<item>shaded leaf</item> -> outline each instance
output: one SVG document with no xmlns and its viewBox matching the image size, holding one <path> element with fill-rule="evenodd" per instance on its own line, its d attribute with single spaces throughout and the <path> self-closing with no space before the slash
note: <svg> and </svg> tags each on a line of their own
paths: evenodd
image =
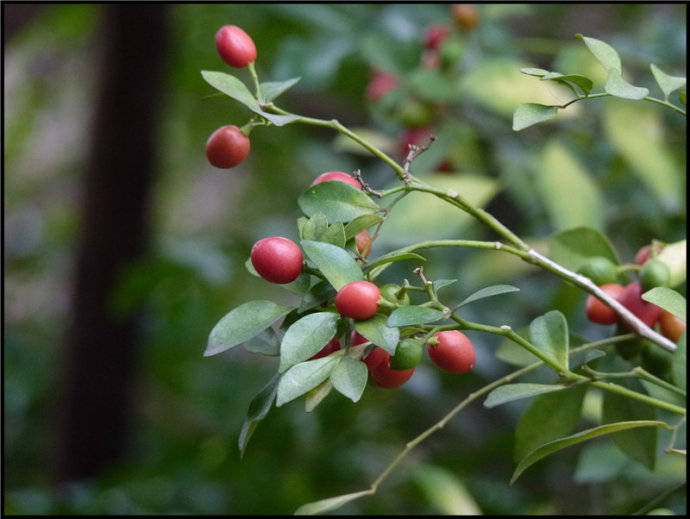
<svg viewBox="0 0 690 519">
<path fill-rule="evenodd" d="M 345 247 L 346 241 L 344 226 L 341 222 L 337 222 L 327 228 L 320 236 L 318 240 L 327 243 L 329 243 L 338 247 L 343 248 Z"/>
<path fill-rule="evenodd" d="M 436 291 L 440 290 L 440 289 L 455 283 L 459 280 L 456 279 L 440 279 L 432 282 L 433 289 Z"/>
<path fill-rule="evenodd" d="M 477 300 L 502 294 L 520 291 L 519 288 L 509 285 L 495 285 L 491 286 L 485 287 L 475 292 L 462 301 L 462 302 L 455 307 L 456 309 Z"/>
<path fill-rule="evenodd" d="M 346 239 L 350 239 L 360 232 L 373 226 L 383 221 L 384 219 L 381 215 L 375 214 L 364 214 L 349 222 L 345 227 L 345 233 Z"/>
<path fill-rule="evenodd" d="M 561 83 L 567 86 L 577 94 L 577 92 L 572 88 L 571 84 L 575 85 L 584 92 L 587 96 L 593 87 L 593 83 L 591 79 L 583 75 L 577 74 L 572 74 L 564 75 L 557 72 L 551 72 L 541 78 L 541 80 L 549 80 Z"/>
<path fill-rule="evenodd" d="M 263 82 L 260 85 L 260 91 L 264 101 L 269 102 L 273 100 L 299 82 L 301 78 L 297 77 L 285 81 Z"/>
<path fill-rule="evenodd" d="M 238 442 L 238 446 L 240 451 L 240 457 L 242 457 L 250 439 L 259 422 L 267 415 L 275 399 L 280 376 L 277 372 L 270 380 L 252 400 L 249 406 L 246 418 L 242 426 Z"/>
<path fill-rule="evenodd" d="M 320 385 L 308 392 L 305 398 L 305 412 L 312 412 L 325 398 L 330 393 L 333 388 L 333 384 L 328 380 L 326 380 L 320 384 Z"/>
<path fill-rule="evenodd" d="M 650 64 L 651 71 L 662 91 L 666 100 L 672 92 L 685 86 L 686 84 L 686 77 L 681 77 L 671 76 L 665 73 L 654 64 Z"/>
<path fill-rule="evenodd" d="M 308 257 L 317 267 L 336 290 L 339 290 L 345 285 L 351 282 L 364 279 L 363 273 L 352 256 L 343 249 L 334 245 L 326 243 L 305 240 L 301 242 L 302 247 Z"/>
<path fill-rule="evenodd" d="M 248 340 L 257 335 L 294 308 L 277 305 L 271 301 L 260 300 L 245 303 L 234 309 L 223 317 L 210 332 L 206 349 L 203 355 L 210 356 L 227 350 Z"/>
<path fill-rule="evenodd" d="M 298 309 L 299 312 L 303 312 L 329 300 L 335 296 L 336 292 L 329 282 L 324 280 L 320 280 L 310 288 L 310 290 L 303 296 Z"/>
<path fill-rule="evenodd" d="M 338 181 L 325 181 L 310 187 L 298 199 L 298 205 L 307 216 L 311 216 L 317 213 L 324 213 L 330 222 L 347 222 L 365 214 L 372 214 L 379 210 L 378 205 L 361 190 L 347 183 Z"/>
<path fill-rule="evenodd" d="M 394 355 L 399 339 L 399 330 L 395 327 L 388 327 L 386 323 L 388 318 L 383 314 L 375 314 L 371 319 L 360 321 L 355 321 L 355 328 L 358 333 L 376 345 L 387 351 L 390 355 Z"/>
<path fill-rule="evenodd" d="M 517 106 L 513 115 L 513 120 L 512 129 L 515 131 L 519 131 L 535 124 L 554 118 L 558 113 L 558 108 L 555 106 L 549 106 L 533 103 L 525 103 Z"/>
<path fill-rule="evenodd" d="M 507 384 L 500 386 L 489 393 L 483 404 L 487 408 L 492 408 L 505 403 L 525 398 L 529 398 L 541 394 L 564 390 L 568 386 L 555 384 L 514 383 L 516 384 Z"/>
<path fill-rule="evenodd" d="M 336 390 L 356 403 L 361 397 L 367 382 L 368 373 L 367 366 L 361 361 L 345 356 L 335 368 L 330 376 L 330 381 Z"/>
<path fill-rule="evenodd" d="M 407 326 L 434 322 L 444 318 L 444 314 L 439 310 L 427 307 L 415 305 L 410 305 L 397 308 L 391 313 L 387 320 L 387 325 L 393 327 Z"/>
<path fill-rule="evenodd" d="M 617 266 L 620 262 L 614 249 L 606 237 L 595 229 L 587 227 L 578 227 L 557 233 L 549 238 L 549 255 L 552 260 L 573 271 L 577 271 L 588 258 L 595 256 L 601 256 L 611 260 Z"/>
<path fill-rule="evenodd" d="M 271 356 L 278 356 L 280 353 L 280 340 L 276 332 L 270 326 L 257 335 L 242 344 L 243 348 L 249 352 Z"/>
<path fill-rule="evenodd" d="M 610 442 L 596 442 L 585 446 L 580 453 L 577 464 L 574 476 L 574 480 L 578 483 L 599 483 L 610 481 L 623 471 L 629 460 Z"/>
<path fill-rule="evenodd" d="M 630 458 L 643 464 L 650 470 L 654 470 L 656 462 L 658 434 L 658 429 L 643 429 L 639 430 L 619 432 L 612 435 L 612 439 L 619 449 Z M 655 420 L 657 416 L 654 408 L 644 403 L 608 391 L 603 394 L 602 423 L 613 423 L 622 421 L 645 420 Z M 644 389 L 636 380 L 619 380 L 618 384 L 633 390 L 644 393 Z"/>
<path fill-rule="evenodd" d="M 580 414 L 583 400 L 587 389 L 586 385 L 580 385 L 551 394 L 543 394 L 537 397 L 522 414 L 515 431 L 515 437 L 514 458 L 516 462 L 523 458 L 530 452 L 541 445 L 569 434 L 577 424 Z"/>
<path fill-rule="evenodd" d="M 599 426 L 579 432 L 573 435 L 549 442 L 539 447 L 532 451 L 524 458 L 520 462 L 515 470 L 510 482 L 511 485 L 515 482 L 522 472 L 535 463 L 550 454 L 562 449 L 588 440 L 600 436 L 636 428 L 645 427 L 663 427 L 669 429 L 668 425 L 660 421 L 631 421 L 621 422 Z"/>
<path fill-rule="evenodd" d="M 534 319 L 530 325 L 530 342 L 538 349 L 551 358 L 566 371 L 568 370 L 569 360 L 568 361 L 569 340 L 568 327 L 565 317 L 560 311 L 554 310 Z"/>
<path fill-rule="evenodd" d="M 294 515 L 313 515 L 320 514 L 337 509 L 349 502 L 362 497 L 372 494 L 371 490 L 368 489 L 363 491 L 343 495 L 329 498 L 305 504 L 299 507 L 294 513 Z"/>
<path fill-rule="evenodd" d="M 284 371 L 291 366 L 310 358 L 317 353 L 336 335 L 337 325 L 340 316 L 332 312 L 319 312 L 304 316 L 290 326 L 283 337 L 280 347 L 280 372 Z"/>
<path fill-rule="evenodd" d="M 458 477 L 451 472 L 438 466 L 424 464 L 415 469 L 412 476 L 415 482 L 419 486 L 430 502 L 441 514 L 456 515 L 480 515 L 481 511 L 478 505 Z"/>
<path fill-rule="evenodd" d="M 679 387 L 685 391 L 687 390 L 686 377 L 687 363 L 686 365 L 687 354 L 686 349 L 687 331 L 685 331 L 678 342 L 678 348 L 673 354 L 673 359 L 671 371 L 672 375 L 672 379 L 676 386 Z"/>
</svg>

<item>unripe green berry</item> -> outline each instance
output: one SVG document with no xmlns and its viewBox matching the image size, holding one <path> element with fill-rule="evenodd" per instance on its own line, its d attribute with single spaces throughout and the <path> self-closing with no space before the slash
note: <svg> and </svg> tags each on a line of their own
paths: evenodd
<svg viewBox="0 0 690 519">
<path fill-rule="evenodd" d="M 410 305 L 410 298 L 408 293 L 406 291 L 401 297 L 397 297 L 396 294 L 401 288 L 399 285 L 393 284 L 387 284 L 380 287 L 382 297 L 391 302 L 396 304 L 403 305 Z"/>
<path fill-rule="evenodd" d="M 391 357 L 390 362 L 391 369 L 396 370 L 405 370 L 413 368 L 421 361 L 423 354 L 423 343 L 419 339 L 408 338 L 401 341 L 397 346 L 395 355 Z"/>
<path fill-rule="evenodd" d="M 600 256 L 593 256 L 595 257 L 588 258 L 577 271 L 580 274 L 588 277 L 598 286 L 599 286 L 616 282 L 616 267 L 614 263 L 607 258 Z"/>
<path fill-rule="evenodd" d="M 664 287 L 668 286 L 670 278 L 670 271 L 667 265 L 658 259 L 651 258 L 644 263 L 639 273 L 639 278 L 643 293 L 656 287 Z"/>
</svg>

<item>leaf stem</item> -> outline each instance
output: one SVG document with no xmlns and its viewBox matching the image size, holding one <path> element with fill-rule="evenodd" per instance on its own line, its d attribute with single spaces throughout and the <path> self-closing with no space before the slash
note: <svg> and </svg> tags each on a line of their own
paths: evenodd
<svg viewBox="0 0 690 519">
<path fill-rule="evenodd" d="M 574 103 L 579 101 L 598 98 L 605 97 L 613 97 L 612 94 L 607 93 L 603 93 L 589 94 L 590 95 L 575 98 L 562 105 L 551 105 L 557 108 L 564 109 L 570 105 Z M 641 99 L 643 100 L 661 105 L 671 109 L 679 113 L 684 116 L 686 116 L 686 111 L 677 106 L 670 103 L 666 101 L 648 96 Z"/>
</svg>

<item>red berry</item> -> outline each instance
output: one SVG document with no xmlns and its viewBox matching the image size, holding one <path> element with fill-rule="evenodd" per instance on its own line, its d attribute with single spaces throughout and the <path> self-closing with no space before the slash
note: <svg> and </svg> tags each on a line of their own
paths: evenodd
<svg viewBox="0 0 690 519">
<path fill-rule="evenodd" d="M 639 281 L 626 285 L 618 297 L 618 301 L 651 328 L 659 319 L 661 312 L 661 307 L 641 299 L 642 289 Z M 625 323 L 621 323 L 627 327 Z"/>
<path fill-rule="evenodd" d="M 394 89 L 398 86 L 398 80 L 395 75 L 385 71 L 378 70 L 374 70 L 366 90 L 365 97 L 368 102 L 373 102 L 377 101 L 390 91 Z"/>
<path fill-rule="evenodd" d="M 383 349 L 377 346 L 362 360 L 370 371 L 375 369 L 383 362 L 390 359 L 390 355 Z"/>
<path fill-rule="evenodd" d="M 616 323 L 618 316 L 616 312 L 596 297 L 593 295 L 589 295 L 586 300 L 585 308 L 588 319 L 592 322 L 605 325 L 608 325 Z M 617 300 L 623 290 L 623 286 L 614 283 L 601 285 L 600 287 L 605 293 Z"/>
<path fill-rule="evenodd" d="M 659 321 L 661 332 L 668 339 L 675 343 L 680 339 L 686 328 L 686 323 L 671 313 L 665 310 L 662 310 Z"/>
<path fill-rule="evenodd" d="M 229 65 L 236 68 L 242 68 L 255 61 L 257 55 L 257 51 L 254 43 L 251 37 L 239 27 L 232 25 L 225 25 L 218 30 L 215 36 L 216 47 L 222 59 Z"/>
<path fill-rule="evenodd" d="M 239 165 L 247 156 L 250 150 L 250 142 L 248 137 L 244 135 L 238 127 L 233 125 L 229 125 L 219 128 L 213 132 L 207 141 L 206 146 L 206 154 L 209 161 L 215 167 L 228 169 Z"/>
<path fill-rule="evenodd" d="M 475 364 L 475 351 L 469 339 L 462 333 L 456 330 L 436 332 L 433 336 L 438 339 L 438 344 L 428 344 L 428 352 L 431 359 L 437 366 L 446 371 L 454 373 L 464 373 L 470 370 Z"/>
<path fill-rule="evenodd" d="M 259 240 L 255 243 L 251 251 L 251 262 L 257 272 L 266 280 L 274 283 L 283 284 L 292 282 L 298 277 L 302 269 L 303 257 L 299 248 L 295 243 L 288 239 L 281 237 L 270 237 Z"/>
<path fill-rule="evenodd" d="M 416 368 L 412 368 L 407 370 L 393 370 L 390 366 L 390 356 L 386 351 L 382 350 L 385 355 L 378 364 L 371 372 L 372 379 L 379 387 L 386 388 L 394 388 L 403 385 L 412 375 Z"/>
<path fill-rule="evenodd" d="M 350 345 L 353 346 L 365 343 L 370 341 L 361 335 L 355 330 L 353 330 L 350 337 Z"/>
<path fill-rule="evenodd" d="M 434 49 L 438 48 L 441 44 L 448 36 L 448 29 L 445 25 L 439 24 L 435 24 L 428 28 L 424 35 L 423 40 L 424 46 L 428 49 Z"/>
<path fill-rule="evenodd" d="M 366 229 L 355 235 L 355 241 L 357 248 L 359 252 L 364 258 L 368 257 L 371 251 L 371 245 L 372 241 L 371 236 Z"/>
<path fill-rule="evenodd" d="M 342 172 L 332 171 L 334 172 L 327 172 L 320 175 L 311 183 L 311 186 L 327 181 L 339 181 L 347 183 L 359 189 L 363 188 L 362 187 L 358 180 L 346 173 Z"/>
<path fill-rule="evenodd" d="M 340 343 L 337 337 L 333 337 L 329 343 L 325 346 L 317 353 L 313 356 L 307 360 L 313 360 L 327 356 L 334 352 L 339 350 L 341 347 Z"/>
<path fill-rule="evenodd" d="M 378 301 L 381 296 L 380 289 L 373 283 L 366 281 L 354 281 L 342 287 L 335 297 L 335 307 L 342 316 L 362 320 L 368 319 L 374 315 L 378 309 Z"/>
</svg>

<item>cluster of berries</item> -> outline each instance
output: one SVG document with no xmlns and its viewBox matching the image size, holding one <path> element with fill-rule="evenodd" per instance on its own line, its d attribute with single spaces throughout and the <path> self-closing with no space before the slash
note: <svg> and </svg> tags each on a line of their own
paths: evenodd
<svg viewBox="0 0 690 519">
<path fill-rule="evenodd" d="M 280 284 L 290 283 L 299 276 L 303 268 L 303 255 L 297 244 L 287 238 L 275 236 L 261 239 L 253 245 L 250 257 L 253 267 L 260 276 L 270 282 Z M 379 387 L 392 388 L 404 384 L 412 375 L 422 356 L 423 343 L 419 339 L 407 338 L 398 343 L 394 357 L 377 345 L 363 360 L 371 374 L 372 379 Z M 335 299 L 335 308 L 341 316 L 358 320 L 367 320 L 379 312 L 381 299 L 401 305 L 410 304 L 409 296 L 405 293 L 401 295 L 399 286 L 390 284 L 379 287 L 371 282 L 362 280 L 348 283 L 337 292 Z M 433 362 L 443 370 L 455 373 L 465 373 L 475 365 L 475 352 L 469 339 L 458 330 L 436 332 L 428 341 L 428 353 Z M 361 189 L 361 184 L 353 177 L 343 172 L 326 172 L 312 182 L 312 186 L 325 181 L 342 181 Z M 354 237 L 358 250 L 365 258 L 369 253 L 372 239 L 365 229 Z M 340 349 L 342 345 L 336 336 L 329 343 L 309 360 L 324 357 Z M 370 342 L 354 330 L 350 338 L 351 346 Z"/>
</svg>

